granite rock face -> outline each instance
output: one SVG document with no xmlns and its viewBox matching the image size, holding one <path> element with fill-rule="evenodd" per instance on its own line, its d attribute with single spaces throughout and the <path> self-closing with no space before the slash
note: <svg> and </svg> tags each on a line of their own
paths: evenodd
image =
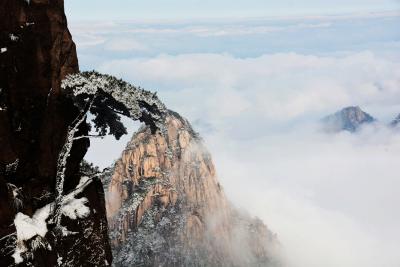
<svg viewBox="0 0 400 267">
<path fill-rule="evenodd" d="M 361 108 L 357 106 L 353 107 L 347 107 L 339 111 L 332 115 L 325 117 L 322 121 L 325 130 L 329 132 L 337 132 L 344 131 L 355 132 L 363 125 L 372 123 L 376 121 L 372 116 L 365 112 L 361 110 Z"/>
<path fill-rule="evenodd" d="M 106 188 L 107 210 L 115 266 L 273 266 L 273 252 L 277 244 L 276 238 L 260 220 L 251 218 L 235 209 L 228 201 L 217 179 L 215 168 L 209 153 L 198 136 L 187 121 L 176 113 L 170 111 L 167 117 L 164 130 L 152 134 L 149 127 L 143 127 L 135 134 L 118 161 L 108 175 Z"/>
<path fill-rule="evenodd" d="M 85 217 L 74 219 L 63 215 L 61 223 L 64 234 L 59 234 L 60 229 L 49 223 L 51 208 L 47 217 L 41 213 L 43 221 L 38 220 L 39 213 L 50 207 L 55 197 L 55 184 L 58 156 L 64 144 L 69 126 L 80 113 L 70 99 L 64 95 L 60 87 L 62 79 L 67 75 L 79 71 L 75 46 L 67 27 L 67 22 L 64 12 L 64 2 L 60 0 L 0 0 L 0 178 L 0 266 L 102 266 L 111 263 L 111 252 L 107 236 L 107 224 L 105 211 L 104 194 L 101 182 L 97 179 L 80 190 L 76 197 L 85 200 Z M 86 139 L 79 139 L 74 144 L 66 167 L 64 189 L 66 193 L 76 190 L 81 177 L 79 165 L 87 150 L 90 142 Z M 28 233 L 17 232 L 17 222 L 31 226 L 20 228 L 32 230 Z M 78 133 L 85 134 L 88 130 L 86 124 L 82 124 Z M 31 237 L 32 231 L 40 233 Z"/>
</svg>

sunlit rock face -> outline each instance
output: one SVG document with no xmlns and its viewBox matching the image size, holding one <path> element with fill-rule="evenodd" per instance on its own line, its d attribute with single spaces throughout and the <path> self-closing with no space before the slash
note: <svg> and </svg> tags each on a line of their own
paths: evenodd
<svg viewBox="0 0 400 267">
<path fill-rule="evenodd" d="M 103 266 L 111 263 L 111 251 L 108 241 L 107 224 L 105 211 L 104 192 L 100 180 L 96 179 L 82 190 L 73 204 L 78 207 L 84 205 L 77 216 L 73 215 L 75 210 L 69 212 L 70 217 L 64 215 L 61 220 L 65 236 L 49 222 L 52 213 L 51 204 L 54 200 L 58 156 L 64 144 L 69 126 L 80 112 L 62 92 L 61 81 L 67 75 L 79 71 L 75 45 L 68 29 L 63 0 L 0 0 L 0 7 L 0 236 L 0 266 Z M 76 189 L 80 180 L 79 165 L 86 152 L 89 143 L 86 138 L 74 142 L 65 172 L 64 194 Z M 79 129 L 79 134 L 86 134 L 88 130 L 85 123 Z"/>
<path fill-rule="evenodd" d="M 115 266 L 273 266 L 273 252 L 276 247 L 276 238 L 260 220 L 251 218 L 237 211 L 227 200 L 221 187 L 216 178 L 216 172 L 210 155 L 188 122 L 176 113 L 170 111 L 166 121 L 165 130 L 152 134 L 148 127 L 143 127 L 135 134 L 110 174 L 106 192 L 108 219 Z"/>
<path fill-rule="evenodd" d="M 337 132 L 344 131 L 355 132 L 363 125 L 372 123 L 376 121 L 372 116 L 365 112 L 360 109 L 362 108 L 358 107 L 347 107 L 339 111 L 332 115 L 325 117 L 322 121 L 324 129 L 329 132 Z"/>
</svg>

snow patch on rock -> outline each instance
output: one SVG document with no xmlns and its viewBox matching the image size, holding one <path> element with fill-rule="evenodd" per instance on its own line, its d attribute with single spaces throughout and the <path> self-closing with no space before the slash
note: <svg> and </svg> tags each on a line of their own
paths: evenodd
<svg viewBox="0 0 400 267">
<path fill-rule="evenodd" d="M 44 238 L 47 232 L 47 225 L 46 220 L 50 214 L 51 206 L 50 204 L 36 211 L 32 218 L 20 212 L 15 216 L 14 222 L 17 232 L 17 246 L 13 255 L 16 264 L 23 262 L 22 254 L 28 250 L 24 242 L 36 236 L 40 236 Z"/>
<path fill-rule="evenodd" d="M 30 217 L 20 212 L 15 217 L 14 222 L 17 233 L 17 239 L 16 248 L 13 255 L 16 264 L 22 263 L 23 259 L 22 254 L 28 251 L 26 241 L 38 236 L 44 239 L 48 231 L 47 225 L 47 221 L 56 203 L 52 202 L 37 210 L 32 217 Z M 90 209 L 84 204 L 88 204 L 88 199 L 84 197 L 78 199 L 74 198 L 85 189 L 92 181 L 89 177 L 82 177 L 77 187 L 71 192 L 63 197 L 61 204 L 61 213 L 73 220 L 80 218 L 86 218 L 90 213 Z M 67 230 L 62 227 L 63 236 L 74 233 Z M 47 249 L 51 250 L 51 246 Z"/>
<path fill-rule="evenodd" d="M 77 219 L 78 218 L 83 218 L 87 217 L 90 213 L 90 209 L 84 204 L 87 204 L 88 202 L 87 198 L 83 198 L 77 199 L 73 198 L 65 202 L 61 209 L 63 215 L 67 216 L 68 217 L 73 220 Z"/>
</svg>

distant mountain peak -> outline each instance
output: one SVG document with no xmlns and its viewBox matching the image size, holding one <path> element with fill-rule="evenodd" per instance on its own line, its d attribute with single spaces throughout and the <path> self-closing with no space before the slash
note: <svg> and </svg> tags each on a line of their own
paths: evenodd
<svg viewBox="0 0 400 267">
<path fill-rule="evenodd" d="M 391 122 L 390 126 L 395 127 L 400 126 L 400 114 Z"/>
<path fill-rule="evenodd" d="M 326 117 L 322 120 L 324 125 L 324 127 L 327 131 L 332 132 L 346 131 L 353 132 L 357 131 L 361 125 L 367 124 L 377 121 L 371 115 L 365 112 L 358 106 L 350 106 L 345 108 L 333 114 Z"/>
</svg>

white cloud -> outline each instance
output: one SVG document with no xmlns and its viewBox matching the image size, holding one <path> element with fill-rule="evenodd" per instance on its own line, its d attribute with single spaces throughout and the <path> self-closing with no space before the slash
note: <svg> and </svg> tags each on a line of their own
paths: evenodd
<svg viewBox="0 0 400 267">
<path fill-rule="evenodd" d="M 397 251 L 400 244 L 400 216 L 398 212 L 400 200 L 399 192 L 400 182 L 398 171 L 398 160 L 400 156 L 400 135 L 384 128 L 366 129 L 354 136 L 346 133 L 336 135 L 324 135 L 303 127 L 292 132 L 274 134 L 266 133 L 263 137 L 250 140 L 233 140 L 231 136 L 223 131 L 207 135 L 206 140 L 215 160 L 220 180 L 228 194 L 236 205 L 242 206 L 255 215 L 259 216 L 277 233 L 286 256 L 287 267 L 370 267 L 381 266 L 394 267 L 400 265 L 400 257 Z"/>
<path fill-rule="evenodd" d="M 296 23 L 284 26 L 248 26 L 240 25 L 242 26 L 234 25 L 225 25 L 210 27 L 192 27 L 184 29 L 185 33 L 195 34 L 196 35 L 205 37 L 214 36 L 232 36 L 245 35 L 264 34 L 296 30 L 318 28 L 323 28 L 330 27 L 332 24 L 328 22 L 324 22 L 322 23 Z"/>
<path fill-rule="evenodd" d="M 175 20 L 127 20 L 122 22 L 112 21 L 93 21 L 90 23 L 75 21 L 71 23 L 70 27 L 75 36 L 81 34 L 97 34 L 105 36 L 108 34 L 120 34 L 124 35 L 135 34 L 144 34 L 161 36 L 165 34 L 169 35 L 174 34 L 189 35 L 205 37 L 228 36 L 234 36 L 275 33 L 280 32 L 288 33 L 306 29 L 331 28 L 337 26 L 336 23 L 358 20 L 361 21 L 371 19 L 394 19 L 400 16 L 400 11 L 388 11 L 384 12 L 364 12 L 335 15 L 293 16 L 280 16 L 268 17 L 227 19 Z"/>
<path fill-rule="evenodd" d="M 366 108 L 377 105 L 384 109 L 392 109 L 399 107 L 400 91 L 400 63 L 379 57 L 371 52 L 366 51 L 339 57 L 321 57 L 291 53 L 266 55 L 255 58 L 236 58 L 230 55 L 210 54 L 193 54 L 174 56 L 162 55 L 149 59 L 120 60 L 108 62 L 100 67 L 101 71 L 115 74 L 147 88 L 158 88 L 160 92 L 171 108 L 183 112 L 193 120 L 202 118 L 221 121 L 235 110 L 243 117 L 250 117 L 263 121 L 281 122 L 311 116 L 322 116 L 346 105 L 359 105 Z M 190 111 L 183 108 L 187 104 L 191 106 Z"/>
<path fill-rule="evenodd" d="M 143 44 L 132 38 L 114 38 L 108 41 L 107 41 L 104 48 L 109 51 L 119 52 L 136 51 L 145 51 L 149 49 Z"/>
<path fill-rule="evenodd" d="M 322 28 L 326 28 L 332 25 L 330 22 L 316 22 L 304 23 L 292 22 L 288 25 L 282 26 L 258 26 L 242 24 L 240 25 L 234 25 L 222 23 L 214 25 L 205 25 L 197 26 L 188 24 L 186 27 L 184 23 L 178 28 L 169 27 L 166 24 L 166 27 L 158 28 L 150 25 L 150 26 L 143 28 L 140 27 L 126 31 L 127 33 L 140 34 L 188 34 L 196 36 L 206 37 L 227 36 L 253 35 L 256 34 L 264 34 L 305 29 Z"/>
<path fill-rule="evenodd" d="M 104 22 L 82 23 L 70 23 L 69 28 L 73 34 L 73 38 L 79 49 L 91 48 L 100 45 L 104 44 L 110 37 L 105 34 L 109 34 L 117 25 L 116 23 L 112 22 L 108 22 L 102 21 Z"/>
<path fill-rule="evenodd" d="M 194 54 L 174 56 L 162 55 L 154 58 L 111 61 L 100 67 L 101 71 L 111 73 L 129 80 L 148 89 L 157 88 L 168 106 L 195 121 L 200 120 L 200 129 L 215 160 L 220 179 L 231 199 L 262 219 L 277 233 L 282 243 L 288 267 L 374 267 L 378 266 L 395 267 L 400 264 L 400 258 L 397 251 L 400 244 L 399 188 L 398 161 L 400 157 L 400 135 L 381 125 L 364 129 L 357 135 L 348 134 L 328 135 L 319 133 L 312 124 L 321 117 L 347 105 L 361 105 L 366 111 L 370 108 L 388 120 L 400 112 L 400 64 L 367 51 L 336 57 L 321 57 L 291 53 L 266 55 L 255 58 L 238 58 L 228 55 L 206 54 Z"/>
</svg>

